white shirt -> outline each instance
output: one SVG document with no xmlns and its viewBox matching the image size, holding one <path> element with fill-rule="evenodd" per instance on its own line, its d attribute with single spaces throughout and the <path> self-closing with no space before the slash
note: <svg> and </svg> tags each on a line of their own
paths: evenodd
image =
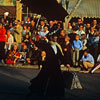
<svg viewBox="0 0 100 100">
<path fill-rule="evenodd" d="M 52 49 L 53 48 L 55 55 L 57 54 L 57 49 L 56 45 L 51 45 Z"/>
<path fill-rule="evenodd" d="M 8 49 L 10 50 L 11 49 L 11 45 L 12 45 L 14 41 L 14 37 L 10 34 L 9 38 L 8 39 L 8 46 L 9 44 Z"/>
</svg>

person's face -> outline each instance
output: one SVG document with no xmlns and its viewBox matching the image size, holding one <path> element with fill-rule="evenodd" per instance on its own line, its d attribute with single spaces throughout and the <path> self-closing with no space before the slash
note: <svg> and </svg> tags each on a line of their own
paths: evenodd
<svg viewBox="0 0 100 100">
<path fill-rule="evenodd" d="M 82 19 L 78 19 L 78 24 L 81 24 L 82 23 Z"/>
<path fill-rule="evenodd" d="M 20 25 L 20 21 L 19 23 L 17 20 L 16 25 Z"/>
<path fill-rule="evenodd" d="M 89 28 L 90 28 L 90 24 L 88 23 L 86 27 Z"/>
<path fill-rule="evenodd" d="M 10 27 L 13 27 L 13 25 L 14 24 L 10 23 Z"/>
<path fill-rule="evenodd" d="M 56 20 L 54 20 L 54 24 L 57 24 L 59 22 Z"/>
<path fill-rule="evenodd" d="M 52 40 L 54 41 L 52 42 L 57 42 L 57 36 L 54 36 Z"/>
<path fill-rule="evenodd" d="M 14 51 L 16 51 L 18 47 L 17 45 L 14 45 Z"/>
<path fill-rule="evenodd" d="M 33 27 L 35 24 L 35 23 L 32 19 L 31 24 Z"/>
<path fill-rule="evenodd" d="M 87 56 L 89 54 L 86 52 L 84 52 L 84 56 Z"/>
<path fill-rule="evenodd" d="M 79 36 L 76 36 L 76 40 L 79 40 Z"/>
<path fill-rule="evenodd" d="M 65 36 L 65 32 L 63 30 L 61 33 L 61 36 L 65 37 L 63 36 Z"/>
<path fill-rule="evenodd" d="M 30 26 L 28 26 L 28 30 L 30 30 Z"/>
<path fill-rule="evenodd" d="M 61 29 L 61 25 L 60 24 L 57 25 L 59 29 L 60 27 Z"/>
<path fill-rule="evenodd" d="M 30 38 L 29 37 L 29 35 L 26 35 L 26 39 Z"/>
<path fill-rule="evenodd" d="M 40 22 L 41 26 L 44 26 L 45 22 L 44 24 L 44 21 L 42 21 Z"/>
<path fill-rule="evenodd" d="M 24 30 L 28 29 L 27 28 L 27 26 L 24 26 Z"/>
<path fill-rule="evenodd" d="M 68 27 L 71 27 L 71 23 L 68 23 Z"/>
<path fill-rule="evenodd" d="M 44 30 L 45 32 L 48 31 L 48 27 L 44 27 Z"/>
<path fill-rule="evenodd" d="M 76 26 L 76 23 L 74 22 L 73 21 L 72 26 Z"/>
<path fill-rule="evenodd" d="M 97 21 L 95 20 L 93 20 L 93 25 L 96 25 L 97 23 Z"/>
<path fill-rule="evenodd" d="M 22 21 L 21 24 L 24 25 L 24 21 Z"/>
<path fill-rule="evenodd" d="M 7 32 L 8 37 L 9 35 L 10 37 L 10 33 L 11 33 L 9 29 Z"/>
<path fill-rule="evenodd" d="M 82 30 L 83 30 L 83 26 L 80 26 L 79 29 Z"/>
<path fill-rule="evenodd" d="M 30 18 L 27 18 L 27 22 L 30 22 Z"/>
<path fill-rule="evenodd" d="M 27 46 L 25 44 L 23 48 L 25 51 L 27 48 Z"/>
<path fill-rule="evenodd" d="M 49 22 L 50 26 L 53 26 L 54 22 L 53 24 L 53 21 L 51 21 Z"/>
</svg>

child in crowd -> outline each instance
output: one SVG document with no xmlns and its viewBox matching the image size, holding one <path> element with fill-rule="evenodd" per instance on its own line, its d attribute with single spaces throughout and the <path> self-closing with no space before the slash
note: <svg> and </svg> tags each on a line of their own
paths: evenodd
<svg viewBox="0 0 100 100">
<path fill-rule="evenodd" d="M 78 39 L 80 38 L 79 35 L 76 35 L 75 41 L 74 39 L 72 46 L 73 54 L 73 66 L 76 67 L 79 65 L 79 53 L 81 49 L 82 51 L 83 46 L 82 42 Z"/>
<path fill-rule="evenodd" d="M 5 35 L 6 41 L 5 46 L 6 52 L 11 49 L 11 47 L 14 41 L 14 37 L 12 35 L 10 30 L 7 30 L 7 32 L 6 37 Z"/>
</svg>

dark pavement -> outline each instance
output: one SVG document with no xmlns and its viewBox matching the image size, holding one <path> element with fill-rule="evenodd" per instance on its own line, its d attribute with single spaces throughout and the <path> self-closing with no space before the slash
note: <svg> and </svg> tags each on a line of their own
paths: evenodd
<svg viewBox="0 0 100 100">
<path fill-rule="evenodd" d="M 24 69 L 4 67 L 0 67 L 0 100 L 27 100 L 25 99 L 27 92 L 28 94 L 28 87 L 30 84 L 30 80 L 38 74 L 39 70 L 35 69 Z M 100 73 L 90 74 L 85 74 L 77 72 L 76 72 L 82 85 L 83 89 L 81 90 L 66 90 L 66 95 L 65 99 L 62 100 L 100 100 Z M 31 100 L 38 100 L 35 98 L 33 99 Z M 58 100 L 56 99 L 49 99 L 52 100 Z M 43 100 L 43 98 L 40 99 Z"/>
</svg>

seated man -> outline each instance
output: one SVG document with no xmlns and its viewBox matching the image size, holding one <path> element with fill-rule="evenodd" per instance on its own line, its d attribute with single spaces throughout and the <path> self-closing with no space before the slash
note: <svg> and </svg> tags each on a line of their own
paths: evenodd
<svg viewBox="0 0 100 100">
<path fill-rule="evenodd" d="M 88 68 L 90 68 L 94 67 L 94 59 L 92 55 L 90 54 L 88 50 L 85 50 L 83 55 L 80 61 L 81 71 L 79 72 L 88 73 L 88 71 L 89 73 Z"/>
<path fill-rule="evenodd" d="M 98 69 L 100 68 L 100 53 L 97 59 L 97 62 L 94 67 L 90 72 L 92 74 Z"/>
</svg>

